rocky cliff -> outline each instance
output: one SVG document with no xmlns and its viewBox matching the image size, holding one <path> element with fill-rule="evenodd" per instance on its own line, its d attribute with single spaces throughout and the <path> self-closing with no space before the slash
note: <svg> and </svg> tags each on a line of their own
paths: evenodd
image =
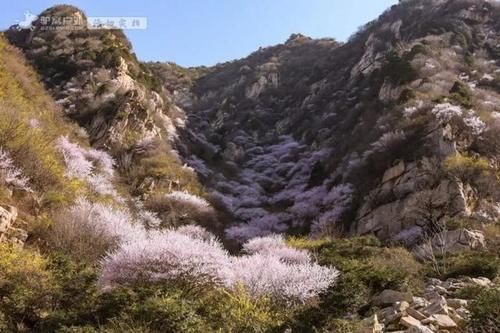
<svg viewBox="0 0 500 333">
<path fill-rule="evenodd" d="M 184 68 L 173 63 L 144 63 L 138 60 L 122 30 L 88 27 L 83 10 L 63 4 L 45 10 L 28 30 L 14 26 L 0 37 L 0 332 L 376 332 L 499 332 L 500 210 L 500 4 L 484 0 L 410 0 L 401 2 L 362 28 L 345 43 L 294 34 L 283 44 L 259 49 L 245 58 L 209 67 Z"/>
<path fill-rule="evenodd" d="M 140 63 L 135 57 L 127 40 L 120 31 L 77 29 L 70 31 L 46 30 L 37 22 L 33 31 L 8 31 L 8 38 L 21 48 L 39 70 L 47 86 L 69 115 L 87 129 L 92 144 L 112 150 L 125 174 L 149 152 L 148 143 L 161 141 L 163 154 L 172 155 L 178 169 L 184 162 L 195 170 L 211 201 L 233 222 L 225 231 L 230 238 L 242 240 L 275 232 L 307 233 L 336 232 L 356 234 L 374 234 L 383 239 L 395 239 L 412 242 L 436 221 L 462 215 L 480 219 L 495 220 L 499 218 L 498 191 L 499 66 L 498 5 L 489 1 L 444 1 L 418 0 L 401 2 L 362 28 L 345 43 L 327 39 L 315 40 L 296 33 L 283 44 L 260 49 L 246 58 L 207 68 L 184 68 L 168 63 Z M 157 177 L 149 169 L 134 181 L 134 194 L 148 195 L 162 182 L 169 188 L 192 186 L 178 177 L 162 174 Z M 57 7 L 48 11 L 72 14 L 85 17 L 73 7 Z"/>
<path fill-rule="evenodd" d="M 240 224 L 228 230 L 230 236 L 240 238 L 287 230 L 317 231 L 335 227 L 346 233 L 375 234 L 382 238 L 406 239 L 407 235 L 416 235 L 426 228 L 424 215 L 439 211 L 439 219 L 459 215 L 498 219 L 498 143 L 494 133 L 498 133 L 498 60 L 498 7 L 489 1 L 406 1 L 386 11 L 381 17 L 362 28 L 345 43 L 328 40 L 314 40 L 301 35 L 292 35 L 285 44 L 261 49 L 246 58 L 216 66 L 190 84 L 173 87 L 174 100 L 186 113 L 188 118 L 178 146 L 181 154 L 198 172 L 205 185 L 216 193 Z M 484 158 L 494 188 L 484 189 L 484 180 L 458 177 L 455 169 L 458 155 L 475 162 Z M 168 67 L 157 64 L 147 64 L 168 84 L 172 79 Z"/>
</svg>

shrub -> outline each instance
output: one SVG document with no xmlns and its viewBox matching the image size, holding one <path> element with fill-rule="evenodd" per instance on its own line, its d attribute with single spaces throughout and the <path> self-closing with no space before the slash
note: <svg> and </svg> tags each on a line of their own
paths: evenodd
<svg viewBox="0 0 500 333">
<path fill-rule="evenodd" d="M 194 333 L 204 331 L 208 325 L 202 316 L 197 313 L 196 303 L 185 299 L 181 293 L 177 292 L 170 292 L 147 298 L 144 302 L 138 303 L 134 303 L 127 307 L 120 316 L 111 319 L 105 327 L 117 332 L 122 332 L 132 328 L 134 333 L 138 328 L 141 330 L 146 329 L 152 332 L 190 332 Z"/>
<path fill-rule="evenodd" d="M 198 229 L 193 232 L 184 228 L 179 231 L 171 230 L 151 232 L 147 237 L 124 243 L 114 252 L 107 255 L 103 262 L 103 267 L 100 283 L 106 291 L 118 285 L 139 285 L 145 282 L 161 282 L 195 291 L 199 290 L 199 286 L 214 285 L 222 286 L 234 291 L 242 285 L 251 297 L 270 296 L 277 300 L 291 302 L 302 302 L 319 294 L 334 282 L 339 273 L 333 268 L 320 266 L 312 262 L 310 257 L 303 251 L 287 248 L 280 238 L 259 239 L 246 245 L 246 249 L 253 254 L 231 258 L 214 237 L 208 237 Z M 273 252 L 272 247 L 280 249 Z"/>
<path fill-rule="evenodd" d="M 77 144 L 70 142 L 67 136 L 63 136 L 58 139 L 56 144 L 57 148 L 63 155 L 66 166 L 66 175 L 72 178 L 76 178 L 87 182 L 91 189 L 102 195 L 109 195 L 117 197 L 118 195 L 113 186 L 112 181 L 114 174 L 114 162 L 110 155 L 103 151 L 92 149 L 86 149 Z"/>
<path fill-rule="evenodd" d="M 22 190 L 28 192 L 32 192 L 32 191 L 29 185 L 29 179 L 23 176 L 22 171 L 14 165 L 9 153 L 5 151 L 0 146 L 0 183 L 6 184 L 7 186 L 11 186 L 17 189 Z"/>
<path fill-rule="evenodd" d="M 464 299 L 469 299 L 473 300 L 477 298 L 481 293 L 484 288 L 485 287 L 475 284 L 468 284 L 461 288 L 457 290 L 457 291 L 453 293 L 453 297 Z"/>
<path fill-rule="evenodd" d="M 416 261 L 408 251 L 402 248 L 393 248 L 383 247 L 378 239 L 373 236 L 364 236 L 336 240 L 325 243 L 321 242 L 313 252 L 321 265 L 335 265 L 341 272 L 337 283 L 329 288 L 321 298 L 321 307 L 328 308 L 327 313 L 332 313 L 339 316 L 358 311 L 365 305 L 369 303 L 371 297 L 386 289 L 392 289 L 404 291 L 411 290 L 419 290 L 423 281 L 423 269 Z"/>
<path fill-rule="evenodd" d="M 181 284 L 187 282 L 192 285 L 215 283 L 223 283 L 227 277 L 230 264 L 226 251 L 222 249 L 221 245 L 214 240 L 206 241 L 190 237 L 175 231 L 155 232 L 148 237 L 124 244 L 116 251 L 108 255 L 103 262 L 103 271 L 99 282 L 106 290 L 117 284 L 135 284 L 148 281 L 160 281 Z"/>
<path fill-rule="evenodd" d="M 53 101 L 44 88 L 38 76 L 24 61 L 24 57 L 21 52 L 8 44 L 4 38 L 0 36 L 0 144 L 4 152 L 9 152 L 14 166 L 23 166 L 23 177 L 30 179 L 30 187 L 40 199 L 41 208 L 49 208 L 72 200 L 76 191 L 81 188 L 74 182 L 68 182 L 64 176 L 65 168 L 61 157 L 54 146 L 54 142 L 61 133 L 71 134 L 76 132 L 76 126 L 65 121 L 62 111 Z"/>
<path fill-rule="evenodd" d="M 142 226 L 135 223 L 129 213 L 125 210 L 113 207 L 109 205 L 98 203 L 92 203 L 85 199 L 79 198 L 73 206 L 59 213 L 54 219 L 53 223 L 47 236 L 49 244 L 52 249 L 67 253 L 77 260 L 81 260 L 89 262 L 94 262 L 99 259 L 108 251 L 113 249 L 123 242 L 140 239 L 146 237 L 146 231 Z"/>
<path fill-rule="evenodd" d="M 182 165 L 180 161 L 166 144 L 162 142 L 155 150 L 148 152 L 147 156 L 141 156 L 134 162 L 134 166 L 126 170 L 127 180 L 129 178 L 132 189 L 135 194 L 143 194 L 146 190 L 138 186 L 147 178 L 153 178 L 157 184 L 155 189 L 158 193 L 163 190 L 164 192 L 177 191 L 185 191 L 197 195 L 201 195 L 203 191 L 195 173 L 189 168 Z"/>
<path fill-rule="evenodd" d="M 158 217 L 162 220 L 161 227 L 176 227 L 187 224 L 196 224 L 213 227 L 216 222 L 216 213 L 215 211 L 206 200 L 198 196 L 182 191 L 175 191 L 164 195 L 166 194 L 158 194 L 148 199 L 145 203 L 145 207 L 149 210 L 156 213 Z"/>
<path fill-rule="evenodd" d="M 456 81 L 450 91 L 450 97 L 454 102 L 467 108 L 472 108 L 474 103 L 472 93 L 469 87 L 463 83 Z"/>
<path fill-rule="evenodd" d="M 244 256 L 236 259 L 233 265 L 232 280 L 230 285 L 234 288 L 240 283 L 243 285 L 250 295 L 255 296 L 269 295 L 275 299 L 282 300 L 289 302 L 298 301 L 304 301 L 316 296 L 325 290 L 336 280 L 338 273 L 335 269 L 321 266 L 313 263 L 303 264 L 292 264 L 284 263 L 279 257 L 268 255 L 256 254 L 251 256 Z"/>
<path fill-rule="evenodd" d="M 230 292 L 217 288 L 209 288 L 194 296 L 175 288 L 151 284 L 146 287 L 129 288 L 119 287 L 104 295 L 98 314 L 106 332 L 141 332 L 145 330 L 155 332 L 269 332 L 284 323 L 291 312 L 282 307 L 277 306 L 270 298 L 264 297 L 256 298 L 252 297 L 242 288 Z"/>
<path fill-rule="evenodd" d="M 492 288 L 488 289 L 484 289 L 479 295 L 475 301 L 473 301 L 469 308 L 471 315 L 470 323 L 469 327 L 472 332 L 496 332 L 500 330 L 500 289 L 496 288 Z"/>
<path fill-rule="evenodd" d="M 500 260 L 497 254 L 480 251 L 471 251 L 469 252 L 465 252 L 451 256 L 446 258 L 446 269 L 443 277 L 447 278 L 463 276 L 480 277 L 485 277 L 493 279 L 499 275 Z"/>
<path fill-rule="evenodd" d="M 474 158 L 466 155 L 462 155 L 457 153 L 457 154 L 448 157 L 444 162 L 444 168 L 453 175 L 457 177 L 464 182 L 469 183 L 473 182 L 478 179 L 480 175 L 491 170 L 488 160 L 481 158 Z"/>
<path fill-rule="evenodd" d="M 382 72 L 384 76 L 388 77 L 388 78 L 392 84 L 399 85 L 407 83 L 412 81 L 418 78 L 418 74 L 409 61 L 400 57 L 396 52 L 392 52 L 387 55 L 386 62 L 382 68 Z"/>
<path fill-rule="evenodd" d="M 248 294 L 244 288 L 238 288 L 230 293 L 223 290 L 216 290 L 201 300 L 202 308 L 207 312 L 206 316 L 211 323 L 214 330 L 220 329 L 223 332 L 254 332 L 258 333 L 271 332 L 287 321 L 292 311 L 283 307 L 278 306 L 270 297 L 261 297 L 255 298 Z"/>
<path fill-rule="evenodd" d="M 68 255 L 57 252 L 52 252 L 47 258 L 47 268 L 53 276 L 53 290 L 51 294 L 52 301 L 50 309 L 45 313 L 43 318 L 35 325 L 37 332 L 58 332 L 62 326 L 93 324 L 97 316 L 99 296 L 101 297 L 96 284 L 97 278 L 97 271 L 94 266 L 72 260 Z"/>
<path fill-rule="evenodd" d="M 278 257 L 281 261 L 289 263 L 295 263 L 299 264 L 303 263 L 307 263 L 311 261 L 311 257 L 307 251 L 295 249 L 287 246 L 282 236 L 280 235 L 273 235 L 271 236 L 253 238 L 243 245 L 243 251 L 252 255 L 254 254 L 271 255 Z"/>
<path fill-rule="evenodd" d="M 0 321 L 0 325 L 7 326 L 11 332 L 17 331 L 17 327 L 29 327 L 40 319 L 49 308 L 51 300 L 51 294 L 54 288 L 53 277 L 47 270 L 47 261 L 37 253 L 27 249 L 22 249 L 4 244 L 0 244 L 0 312 L 4 318 Z"/>
<path fill-rule="evenodd" d="M 360 331 L 362 327 L 361 323 L 353 320 L 339 319 L 333 319 L 331 320 L 330 320 L 325 324 L 320 332 L 325 332 L 348 333 Z"/>
<path fill-rule="evenodd" d="M 336 316 L 341 317 L 359 311 L 363 306 L 367 305 L 370 299 L 371 293 L 369 286 L 366 282 L 359 278 L 360 272 L 342 272 L 336 284 L 327 291 L 321 300 L 321 308 L 328 313 L 328 316 Z"/>
</svg>

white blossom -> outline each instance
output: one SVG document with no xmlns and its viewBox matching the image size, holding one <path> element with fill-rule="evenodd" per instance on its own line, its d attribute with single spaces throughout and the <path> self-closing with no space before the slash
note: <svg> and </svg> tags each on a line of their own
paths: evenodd
<svg viewBox="0 0 500 333">
<path fill-rule="evenodd" d="M 28 192 L 33 192 L 29 184 L 29 178 L 25 177 L 21 169 L 15 166 L 13 161 L 8 152 L 1 147 L 0 148 L 0 183 L 2 182 L 7 185 L 11 186 L 17 189 Z"/>
</svg>

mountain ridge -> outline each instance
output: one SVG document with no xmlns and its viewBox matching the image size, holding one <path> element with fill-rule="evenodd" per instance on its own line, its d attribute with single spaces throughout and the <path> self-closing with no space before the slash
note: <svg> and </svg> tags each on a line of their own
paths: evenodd
<svg viewBox="0 0 500 333">
<path fill-rule="evenodd" d="M 498 330 L 500 216 L 500 4 L 484 0 L 407 0 L 391 7 L 377 19 L 365 25 L 345 43 L 295 34 L 282 44 L 261 48 L 247 57 L 209 67 L 184 68 L 173 63 L 140 62 L 122 30 L 87 28 L 83 10 L 69 5 L 53 6 L 39 15 L 72 18 L 72 26 L 48 25 L 37 19 L 29 31 L 13 27 L 0 36 L 0 260 L 0 331 L 13 332 L 359 332 L 478 332 Z"/>
<path fill-rule="evenodd" d="M 322 209 L 321 196 L 326 196 L 335 185 L 356 197 L 349 199 L 341 196 L 340 200 L 350 200 L 354 207 L 346 208 L 347 221 L 341 229 L 349 233 L 374 232 L 369 228 L 351 226 L 358 223 L 380 224 L 378 215 L 366 221 L 369 210 L 365 196 L 374 195 L 379 178 L 401 159 L 411 165 L 402 174 L 413 170 L 418 158 L 408 158 L 409 154 L 432 157 L 450 153 L 441 150 L 455 143 L 447 141 L 438 121 L 429 120 L 430 124 L 406 124 L 406 128 L 398 129 L 398 122 L 412 122 L 397 114 L 404 106 L 446 97 L 449 93 L 441 88 L 442 95 L 430 93 L 432 82 L 422 81 L 422 71 L 433 72 L 432 66 L 443 66 L 433 49 L 443 47 L 433 41 L 434 36 L 452 33 L 450 43 L 458 50 L 461 46 L 464 59 L 455 60 L 458 64 L 466 59 L 476 46 L 474 40 L 482 36 L 487 50 L 495 40 L 488 41 L 487 29 L 496 29 L 495 20 L 498 10 L 489 1 L 409 1 L 396 5 L 359 31 L 346 43 L 340 44 L 330 39 L 315 40 L 299 35 L 292 35 L 286 43 L 261 49 L 247 57 L 207 68 L 183 69 L 174 65 L 142 64 L 126 55 L 131 45 L 122 42 L 113 50 L 116 63 L 104 64 L 116 72 L 117 89 L 147 93 L 147 89 L 135 87 L 128 65 L 146 79 L 150 76 L 157 88 L 160 80 L 173 91 L 163 89 L 161 98 L 153 89 L 148 103 L 168 104 L 163 110 L 157 106 L 153 114 L 177 114 L 181 118 L 171 118 L 170 132 L 180 132 L 181 136 L 171 142 L 186 162 L 195 168 L 202 180 L 221 202 L 233 202 L 232 207 L 226 207 L 236 221 L 262 225 L 262 219 L 274 221 L 263 233 L 286 229 L 286 225 L 303 223 L 296 220 L 305 220 L 305 231 L 315 221 L 328 218 L 328 207 Z M 135 121 L 137 128 L 130 121 L 139 111 L 125 111 L 129 118 L 121 125 L 98 125 L 106 122 L 102 116 L 93 119 L 94 124 L 86 125 L 94 142 L 107 131 L 127 132 L 131 127 L 130 136 L 157 136 L 162 129 L 149 120 L 149 126 L 140 117 Z M 269 157 L 268 167 L 287 154 L 292 154 L 288 159 L 298 165 L 303 161 L 303 168 L 281 165 L 281 176 L 266 168 L 256 172 L 250 164 Z M 267 205 L 273 212 L 280 204 L 279 191 L 288 197 L 309 192 L 303 199 L 309 203 L 291 202 L 288 209 L 277 209 L 278 214 L 267 213 Z M 347 168 L 355 163 L 371 163 L 364 180 L 359 178 L 364 168 L 354 173 Z M 259 151 L 278 147 L 279 142 L 295 146 L 274 156 Z M 407 226 L 412 227 L 411 222 L 403 222 L 403 228 L 380 232 L 383 238 L 394 237 Z M 300 212 L 300 205 L 314 206 L 317 212 Z M 238 195 L 221 192 L 221 188 L 238 188 Z M 373 128 L 370 123 L 380 123 L 385 117 L 389 123 Z M 120 146 L 126 140 L 120 134 L 114 141 Z M 129 60 L 118 64 L 121 51 Z M 57 91 L 64 95 L 71 82 Z M 456 76 L 455 84 L 461 85 L 460 75 L 447 72 Z M 349 142 L 353 135 L 358 137 L 353 147 Z M 295 177 L 296 187 L 291 186 L 291 177 Z M 396 208 L 387 207 L 382 215 Z M 151 72 L 140 72 L 141 68 L 149 68 Z M 258 212 L 254 217 L 250 212 L 251 208 Z M 216 169 L 212 170 L 208 164 L 213 163 Z M 153 126 L 153 130 L 138 128 Z M 256 156 L 245 155 L 250 150 Z M 182 124 L 175 130 L 177 120 Z M 93 133 L 94 126 L 101 134 Z M 455 40 L 462 35 L 466 40 Z M 83 63 L 87 54 L 81 54 Z M 103 102 L 94 108 L 102 108 Z M 393 129 L 384 132 L 383 127 Z M 410 142 L 415 148 L 407 148 Z M 379 194 L 387 197 L 395 194 Z M 252 199 L 255 205 L 247 205 Z"/>
</svg>

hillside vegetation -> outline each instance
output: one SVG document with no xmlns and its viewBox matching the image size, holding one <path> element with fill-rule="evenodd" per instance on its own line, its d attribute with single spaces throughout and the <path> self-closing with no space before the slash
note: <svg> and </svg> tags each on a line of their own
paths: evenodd
<svg viewBox="0 0 500 333">
<path fill-rule="evenodd" d="M 260 49 L 247 57 L 211 67 L 184 68 L 172 63 L 141 63 L 121 30 L 87 29 L 85 13 L 73 6 L 60 5 L 47 9 L 40 16 L 76 17 L 70 30 L 35 21 L 33 31 L 11 27 L 0 36 L 0 332 L 80 333 L 277 332 L 421 332 L 496 332 L 500 330 L 500 54 L 500 6 L 490 0 L 411 0 L 398 3 L 354 34 L 346 43 L 294 34 L 283 44 Z"/>
</svg>

